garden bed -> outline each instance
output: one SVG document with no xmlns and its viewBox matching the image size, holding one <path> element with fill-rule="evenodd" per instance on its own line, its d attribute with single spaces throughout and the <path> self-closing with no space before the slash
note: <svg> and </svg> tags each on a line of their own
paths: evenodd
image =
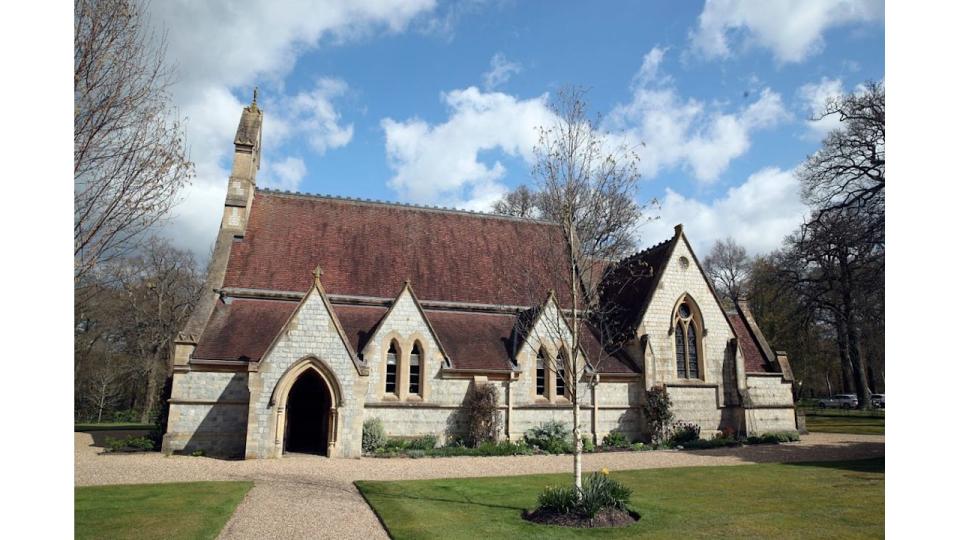
<svg viewBox="0 0 960 540">
<path fill-rule="evenodd" d="M 635 523 L 641 518 L 638 513 L 627 510 L 610 508 L 599 511 L 594 518 L 567 513 L 556 513 L 537 509 L 531 512 L 524 510 L 521 517 L 528 521 L 544 525 L 550 525 L 579 528 L 596 528 L 625 527 Z"/>
</svg>

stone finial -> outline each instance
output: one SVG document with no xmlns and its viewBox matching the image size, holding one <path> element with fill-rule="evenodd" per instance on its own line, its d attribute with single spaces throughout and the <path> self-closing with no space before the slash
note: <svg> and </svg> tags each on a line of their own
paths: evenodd
<svg viewBox="0 0 960 540">
<path fill-rule="evenodd" d="M 259 87 L 255 86 L 253 92 L 252 105 L 256 105 L 257 104 L 258 92 L 258 88 Z"/>
<path fill-rule="evenodd" d="M 319 281 L 322 275 L 323 275 L 323 271 L 320 265 L 318 264 L 315 268 L 312 273 L 313 276 L 316 281 Z"/>
<path fill-rule="evenodd" d="M 675 234 L 676 236 L 680 236 L 682 234 L 683 230 L 683 224 L 681 223 L 676 225 L 675 224 L 674 231 L 675 229 Z"/>
</svg>

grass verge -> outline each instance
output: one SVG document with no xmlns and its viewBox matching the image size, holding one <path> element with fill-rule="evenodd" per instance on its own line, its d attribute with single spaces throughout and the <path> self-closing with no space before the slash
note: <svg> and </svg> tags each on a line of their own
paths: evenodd
<svg viewBox="0 0 960 540">
<path fill-rule="evenodd" d="M 157 428 L 156 424 L 142 423 L 83 423 L 81 424 L 75 424 L 75 432 L 111 431 L 132 430 L 141 431 L 145 430 L 150 431 Z"/>
<path fill-rule="evenodd" d="M 570 481 L 570 475 L 553 475 L 388 482 L 358 481 L 356 485 L 394 539 L 461 538 L 630 538 L 640 535 L 653 538 L 702 537 L 747 538 L 816 538 L 875 538 L 884 536 L 884 458 L 857 461 L 677 468 L 611 472 L 611 476 L 633 490 L 630 507 L 642 515 L 638 524 L 618 529 L 568 529 L 531 523 L 521 519 L 521 510 L 535 507 L 538 493 L 546 486 Z"/>
<path fill-rule="evenodd" d="M 246 494 L 253 486 L 253 482 L 197 482 L 183 483 L 75 487 L 75 538 L 80 539 L 198 539 L 215 538 Z"/>
<path fill-rule="evenodd" d="M 807 430 L 811 432 L 839 433 L 860 434 L 870 434 L 885 435 L 885 419 L 873 417 L 841 416 L 831 416 L 809 415 L 805 418 Z"/>
</svg>

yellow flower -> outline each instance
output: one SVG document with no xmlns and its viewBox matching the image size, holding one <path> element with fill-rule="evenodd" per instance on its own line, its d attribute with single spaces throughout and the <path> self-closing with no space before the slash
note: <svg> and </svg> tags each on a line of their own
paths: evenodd
<svg viewBox="0 0 960 540">
<path fill-rule="evenodd" d="M 602 468 L 600 472 L 605 476 L 608 476 L 609 474 L 609 470 L 606 468 Z"/>
</svg>

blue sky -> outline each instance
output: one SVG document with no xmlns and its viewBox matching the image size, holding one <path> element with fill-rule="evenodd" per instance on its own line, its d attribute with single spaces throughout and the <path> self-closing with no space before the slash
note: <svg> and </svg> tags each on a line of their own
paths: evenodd
<svg viewBox="0 0 960 540">
<path fill-rule="evenodd" d="M 220 216 L 237 120 L 255 85 L 265 112 L 263 165 L 258 185 L 307 192 L 484 209 L 503 191 L 528 181 L 536 126 L 550 121 L 545 101 L 566 83 L 588 87 L 590 107 L 604 118 L 600 128 L 612 138 L 641 148 L 641 200 L 660 199 L 659 220 L 641 229 L 641 244 L 651 244 L 669 236 L 675 223 L 683 222 L 695 248 L 704 253 L 715 239 L 733 235 L 753 253 L 770 251 L 802 220 L 803 210 L 792 172 L 836 121 L 808 122 L 809 115 L 829 96 L 885 76 L 883 3 L 874 1 L 768 2 L 455 2 L 370 0 L 349 2 L 152 3 L 153 22 L 168 29 L 168 56 L 181 73 L 173 95 L 186 124 L 197 176 L 163 233 L 204 257 L 215 235 Z"/>
</svg>

